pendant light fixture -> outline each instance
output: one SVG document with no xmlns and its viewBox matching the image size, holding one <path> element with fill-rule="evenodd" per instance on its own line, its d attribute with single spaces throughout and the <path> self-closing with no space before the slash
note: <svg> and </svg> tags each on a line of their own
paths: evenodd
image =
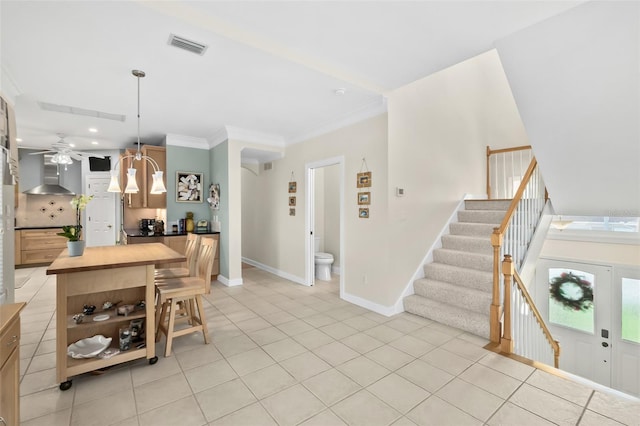
<svg viewBox="0 0 640 426">
<path fill-rule="evenodd" d="M 107 192 L 121 192 L 118 176 L 117 166 L 121 160 L 131 158 L 135 160 L 144 160 L 150 163 L 154 171 L 152 175 L 153 182 L 150 190 L 150 194 L 160 194 L 168 192 L 163 182 L 163 172 L 156 161 L 152 158 L 141 153 L 140 146 L 140 79 L 146 76 L 145 72 L 140 70 L 132 70 L 132 73 L 137 79 L 137 153 L 123 156 L 115 163 L 111 172 L 111 180 Z M 133 166 L 133 160 L 131 163 L 132 167 L 127 169 L 127 184 L 123 193 L 137 193 L 139 190 L 136 180 L 136 170 Z"/>
</svg>

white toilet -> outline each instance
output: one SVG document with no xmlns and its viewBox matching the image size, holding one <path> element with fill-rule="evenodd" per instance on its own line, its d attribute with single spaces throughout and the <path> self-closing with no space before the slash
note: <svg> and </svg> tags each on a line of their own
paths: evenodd
<svg viewBox="0 0 640 426">
<path fill-rule="evenodd" d="M 321 238 L 317 237 L 314 241 L 314 247 L 315 251 L 314 255 L 315 263 L 315 279 L 326 281 L 331 281 L 331 267 L 334 261 L 333 255 L 329 253 L 319 252 L 321 243 Z"/>
</svg>

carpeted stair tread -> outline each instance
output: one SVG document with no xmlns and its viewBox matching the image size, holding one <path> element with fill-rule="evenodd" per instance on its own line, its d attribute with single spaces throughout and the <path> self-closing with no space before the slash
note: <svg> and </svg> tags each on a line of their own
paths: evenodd
<svg viewBox="0 0 640 426">
<path fill-rule="evenodd" d="M 415 281 L 414 286 L 415 294 L 437 301 L 466 309 L 482 314 L 488 315 L 489 313 L 492 295 L 491 292 L 478 290 L 454 285 L 449 283 L 432 280 L 423 278 Z"/>
<path fill-rule="evenodd" d="M 455 250 L 440 248 L 433 251 L 434 262 L 446 264 L 454 266 L 479 270 L 484 271 L 491 272 L 493 267 L 493 256 L 491 255 Z"/>
<path fill-rule="evenodd" d="M 442 244 L 443 248 L 453 250 L 490 255 L 493 255 L 493 248 L 491 244 L 490 238 L 484 237 L 476 237 L 457 235 L 444 235 L 442 238 Z"/>
<path fill-rule="evenodd" d="M 499 210 L 508 211 L 512 200 L 465 200 L 465 210 Z"/>
<path fill-rule="evenodd" d="M 489 223 L 499 225 L 502 221 L 507 211 L 499 210 L 462 210 L 458 212 L 458 222 L 479 223 Z"/>
<path fill-rule="evenodd" d="M 425 278 L 446 282 L 470 288 L 486 291 L 491 291 L 493 280 L 493 274 L 489 272 L 480 271 L 472 269 L 459 267 L 438 263 L 431 263 L 424 266 Z"/>
<path fill-rule="evenodd" d="M 482 314 L 423 297 L 415 294 L 404 298 L 404 307 L 407 312 L 422 316 L 427 318 L 449 326 L 454 327 L 485 338 L 489 339 L 489 325 L 488 314 Z"/>
<path fill-rule="evenodd" d="M 450 231 L 450 234 L 455 235 L 473 236 L 480 237 L 486 237 L 490 238 L 494 228 L 499 227 L 499 224 L 475 223 L 460 222 L 456 223 L 451 223 L 449 227 Z"/>
</svg>

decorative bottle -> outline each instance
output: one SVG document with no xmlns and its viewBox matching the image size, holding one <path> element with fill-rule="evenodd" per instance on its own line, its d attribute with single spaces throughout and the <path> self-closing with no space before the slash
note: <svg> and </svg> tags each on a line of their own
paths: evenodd
<svg viewBox="0 0 640 426">
<path fill-rule="evenodd" d="M 192 232 L 194 231 L 194 227 L 193 212 L 187 212 L 186 215 L 186 232 Z"/>
</svg>

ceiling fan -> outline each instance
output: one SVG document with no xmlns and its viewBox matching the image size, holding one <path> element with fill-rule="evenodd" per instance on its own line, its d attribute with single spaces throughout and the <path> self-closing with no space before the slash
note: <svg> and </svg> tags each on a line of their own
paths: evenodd
<svg viewBox="0 0 640 426">
<path fill-rule="evenodd" d="M 56 142 L 52 144 L 51 149 L 48 150 L 31 153 L 29 155 L 53 154 L 51 158 L 51 162 L 64 165 L 72 164 L 74 159 L 80 161 L 84 158 L 92 157 L 103 158 L 105 157 L 101 155 L 74 150 L 69 143 L 64 140 L 65 136 L 64 134 L 58 133 L 57 135 L 60 139 Z"/>
</svg>

